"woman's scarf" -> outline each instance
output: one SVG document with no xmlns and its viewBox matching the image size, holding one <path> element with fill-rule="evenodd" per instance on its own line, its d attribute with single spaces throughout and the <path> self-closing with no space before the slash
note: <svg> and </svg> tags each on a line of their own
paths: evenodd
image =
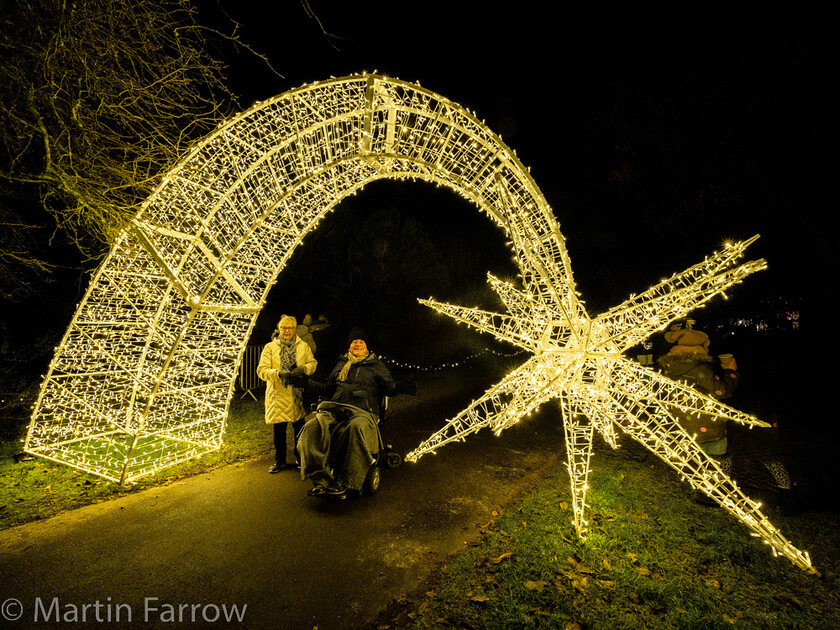
<svg viewBox="0 0 840 630">
<path fill-rule="evenodd" d="M 354 356 L 352 353 L 348 352 L 346 356 L 347 361 L 342 368 L 336 380 L 342 381 L 346 380 L 351 366 L 364 360 L 371 354 L 369 353 L 362 356 Z"/>
<path fill-rule="evenodd" d="M 291 371 L 297 367 L 296 351 L 294 338 L 288 341 L 279 336 L 277 338 L 280 348 L 280 369 L 286 371 Z M 296 387 L 291 387 L 294 399 L 297 403 L 302 403 L 303 389 Z"/>
</svg>

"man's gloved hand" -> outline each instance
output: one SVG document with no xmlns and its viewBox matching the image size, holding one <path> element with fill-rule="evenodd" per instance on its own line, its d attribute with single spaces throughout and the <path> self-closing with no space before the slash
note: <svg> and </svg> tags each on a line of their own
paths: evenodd
<svg viewBox="0 0 840 630">
<path fill-rule="evenodd" d="M 289 385 L 294 387 L 305 388 L 308 386 L 308 378 L 303 369 L 299 367 L 288 373 L 286 380 Z"/>
</svg>

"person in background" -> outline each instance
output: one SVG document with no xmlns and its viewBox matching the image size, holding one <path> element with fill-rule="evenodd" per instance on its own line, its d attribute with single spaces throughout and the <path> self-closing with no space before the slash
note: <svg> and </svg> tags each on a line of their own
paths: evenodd
<svg viewBox="0 0 840 630">
<path fill-rule="evenodd" d="M 308 344 L 313 354 L 317 351 L 317 346 L 308 326 L 301 324 L 296 326 L 296 335 L 302 340 Z"/>
<path fill-rule="evenodd" d="M 664 374 L 672 378 L 692 383 L 697 390 L 719 400 L 732 396 L 740 378 L 737 364 L 732 354 L 721 354 L 716 359 L 709 352 L 710 342 L 708 336 L 700 330 L 684 329 L 679 325 L 672 325 L 664 335 L 665 342 L 670 344 L 670 350 L 658 360 Z M 799 508 L 800 497 L 794 491 L 796 485 L 783 461 L 785 450 L 781 444 L 777 423 L 770 429 L 762 428 L 752 431 L 738 425 L 735 440 L 741 440 L 738 444 L 738 461 L 744 460 L 754 466 L 759 463 L 771 475 L 777 495 L 777 508 L 788 513 L 795 513 Z M 676 414 L 681 424 L 690 435 L 695 435 L 698 445 L 717 462 L 726 474 L 732 478 L 734 468 L 726 420 L 715 420 L 705 414 L 688 414 L 677 410 Z M 700 503 L 709 504 L 710 499 L 695 492 L 694 499 Z"/>
<path fill-rule="evenodd" d="M 293 466 L 295 462 L 287 462 L 287 441 L 286 436 L 290 424 L 293 431 L 294 443 L 303 426 L 306 412 L 303 402 L 303 388 L 293 386 L 288 379 L 313 374 L 317 367 L 317 362 L 309 345 L 296 335 L 297 322 L 294 317 L 283 315 L 271 340 L 263 349 L 257 369 L 257 375 L 266 382 L 265 409 L 265 422 L 273 425 L 274 436 L 275 462 L 268 472 L 273 475 L 288 466 Z"/>
<path fill-rule="evenodd" d="M 734 393 L 740 378 L 736 361 L 732 355 L 722 355 L 716 359 L 709 353 L 710 341 L 708 335 L 702 331 L 672 326 L 664 334 L 665 340 L 670 346 L 669 351 L 658 359 L 664 374 L 673 379 L 685 382 L 700 392 L 718 400 L 728 398 Z M 672 412 L 689 435 L 693 435 L 700 448 L 716 461 L 724 472 L 731 477 L 733 460 L 728 452 L 727 422 L 704 413 L 690 413 L 674 408 Z M 697 501 L 705 502 L 705 498 L 695 494 Z"/>
</svg>

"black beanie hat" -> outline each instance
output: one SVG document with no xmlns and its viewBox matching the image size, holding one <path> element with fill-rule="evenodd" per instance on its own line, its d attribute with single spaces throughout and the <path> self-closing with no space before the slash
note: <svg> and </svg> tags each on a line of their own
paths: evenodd
<svg viewBox="0 0 840 630">
<path fill-rule="evenodd" d="M 354 327 L 349 334 L 347 342 L 348 348 L 352 342 L 357 339 L 361 339 L 367 344 L 369 344 L 369 338 L 366 332 L 362 328 L 358 327 Z"/>
</svg>

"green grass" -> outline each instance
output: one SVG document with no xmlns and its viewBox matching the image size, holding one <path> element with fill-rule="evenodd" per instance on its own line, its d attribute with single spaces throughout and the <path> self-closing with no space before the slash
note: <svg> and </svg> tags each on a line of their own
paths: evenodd
<svg viewBox="0 0 840 630">
<path fill-rule="evenodd" d="M 66 510 L 76 508 L 199 474 L 213 468 L 271 452 L 273 448 L 273 429 L 264 423 L 264 402 L 247 397 L 243 399 L 236 397 L 231 401 L 223 447 L 219 450 L 140 478 L 130 484 L 124 486 L 61 464 L 38 458 L 16 463 L 14 456 L 22 452 L 22 441 L 0 442 L 0 529 L 52 516 Z M 474 370 L 466 368 L 464 372 L 449 371 L 445 374 L 435 374 L 424 376 L 427 382 L 438 382 L 438 386 L 430 386 L 424 404 L 451 394 L 451 384 L 475 378 Z M 415 412 L 421 402 L 416 397 L 399 397 L 397 407 Z M 441 379 L 450 387 L 439 387 Z"/>
<path fill-rule="evenodd" d="M 773 520 L 791 540 L 809 550 L 823 577 L 809 575 L 782 558 L 774 558 L 768 548 L 722 510 L 695 504 L 675 475 L 660 465 L 601 455 L 593 462 L 590 496 L 589 533 L 583 542 L 573 533 L 568 478 L 562 466 L 516 509 L 504 514 L 485 532 L 478 544 L 464 551 L 418 599 L 377 627 L 424 629 L 439 628 L 478 628 L 487 629 L 548 628 L 597 630 L 691 628 L 819 629 L 840 628 L 840 580 L 837 573 L 836 519 L 773 516 Z"/>
<path fill-rule="evenodd" d="M 549 628 L 594 630 L 723 628 L 827 630 L 840 627 L 840 517 L 835 513 L 804 513 L 788 518 L 768 510 L 771 519 L 794 544 L 809 551 L 822 577 L 810 576 L 783 558 L 774 558 L 768 547 L 749 535 L 749 530 L 720 509 L 696 505 L 675 473 L 649 457 L 644 463 L 599 449 L 595 453 L 590 481 L 587 539 L 581 542 L 572 529 L 568 476 L 562 464 L 520 504 L 483 529 L 479 540 L 444 567 L 437 579 L 381 617 L 377 628 L 424 630 L 442 628 L 508 629 Z M 21 448 L 20 442 L 0 444 L 0 529 L 54 515 L 62 511 L 198 474 L 214 467 L 268 453 L 272 447 L 271 427 L 264 424 L 262 402 L 249 399 L 232 402 L 224 449 L 141 479 L 127 487 L 39 459 L 15 464 L 13 457 Z"/>
<path fill-rule="evenodd" d="M 264 423 L 264 403 L 247 398 L 232 400 L 223 448 L 198 458 L 167 468 L 139 479 L 135 483 L 124 486 L 66 466 L 38 458 L 16 462 L 14 456 L 22 451 L 22 442 L 0 442 L 0 529 L 52 516 L 64 511 L 198 474 L 213 468 L 269 452 L 272 448 L 272 428 Z"/>
</svg>

